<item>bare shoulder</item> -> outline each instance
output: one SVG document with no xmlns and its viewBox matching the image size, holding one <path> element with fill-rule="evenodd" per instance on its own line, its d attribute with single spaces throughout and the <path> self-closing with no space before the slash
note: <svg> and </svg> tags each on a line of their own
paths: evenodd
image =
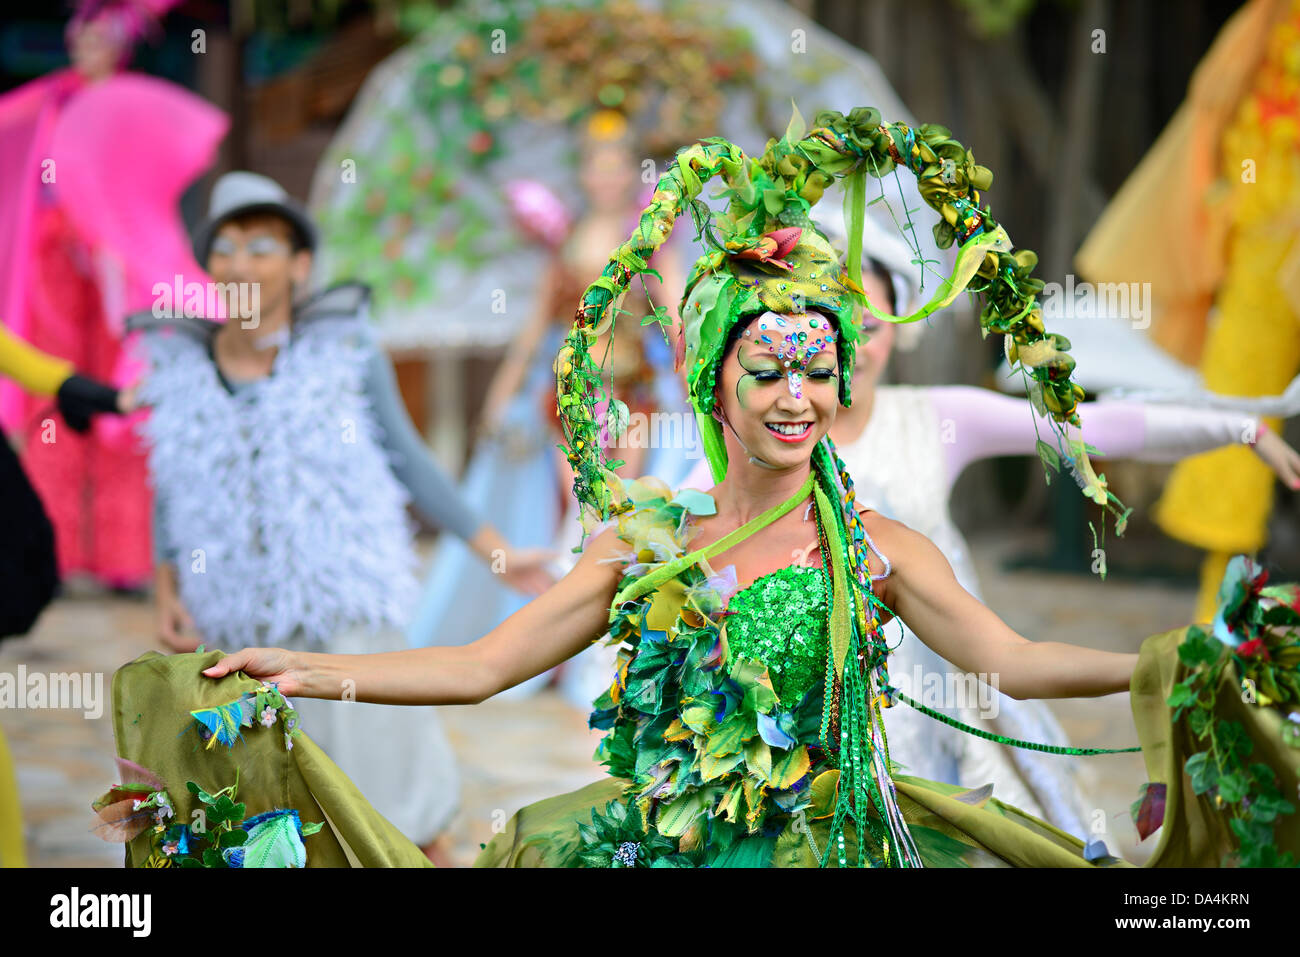
<svg viewBox="0 0 1300 957">
<path fill-rule="evenodd" d="M 946 566 L 946 561 L 937 547 L 924 535 L 905 524 L 866 507 L 859 507 L 858 513 L 866 533 L 878 550 L 878 555 L 869 548 L 869 561 L 873 575 L 881 574 L 885 570 L 880 564 L 882 554 L 887 559 L 893 569 L 922 567 L 929 568 L 936 560 Z"/>
<path fill-rule="evenodd" d="M 858 506 L 858 515 L 865 532 L 882 553 L 888 556 L 900 546 L 906 548 L 911 537 L 917 535 L 910 527 L 875 510 L 865 506 Z"/>
</svg>

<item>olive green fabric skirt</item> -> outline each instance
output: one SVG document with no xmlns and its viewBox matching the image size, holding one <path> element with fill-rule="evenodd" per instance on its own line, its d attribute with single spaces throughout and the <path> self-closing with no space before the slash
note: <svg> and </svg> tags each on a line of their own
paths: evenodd
<svg viewBox="0 0 1300 957">
<path fill-rule="evenodd" d="M 203 746 L 189 711 L 220 705 L 259 685 L 240 673 L 213 682 L 198 673 L 222 656 L 214 652 L 203 655 L 146 655 L 121 669 L 113 680 L 114 726 L 119 755 L 156 772 L 167 784 L 179 820 L 187 820 L 196 805 L 187 780 L 213 791 L 239 780 L 238 800 L 248 802 L 248 814 L 295 807 L 305 822 L 327 822 L 323 830 L 306 838 L 307 866 L 426 866 L 424 855 L 373 808 L 358 789 L 303 732 L 287 750 L 280 729 L 250 728 L 232 748 Z M 899 804 L 924 864 L 933 867 L 1055 867 L 1126 866 L 1115 858 L 1086 861 L 1082 841 L 995 798 L 988 787 L 961 788 L 900 774 L 894 778 Z M 1166 699 L 1187 671 L 1176 653 L 1186 628 L 1147 638 L 1131 683 L 1133 714 L 1150 781 L 1167 785 L 1163 828 L 1147 866 L 1216 867 L 1235 845 L 1227 813 L 1193 790 L 1183 768 L 1189 755 L 1201 749 L 1183 722 L 1175 723 Z M 592 812 L 624 797 L 631 782 L 609 776 L 579 790 L 528 805 L 517 812 L 474 862 L 479 867 L 578 866 L 579 824 L 591 824 Z M 1274 769 L 1282 795 L 1296 795 L 1300 786 L 1300 750 L 1283 743 L 1281 711 L 1244 702 L 1231 669 L 1226 669 L 1216 696 L 1215 717 L 1240 723 L 1251 741 L 1252 758 Z M 801 829 L 791 824 L 779 834 L 743 838 L 712 862 L 712 866 L 816 866 L 828 840 L 828 821 L 821 818 Z M 1300 814 L 1279 816 L 1274 832 L 1277 850 L 1300 855 Z M 143 835 L 127 845 L 127 864 L 143 865 L 151 852 Z M 852 830 L 846 836 L 846 859 L 857 860 Z M 834 848 L 827 866 L 836 866 L 839 854 Z"/>
<path fill-rule="evenodd" d="M 1086 861 L 1083 841 L 992 797 L 990 787 L 962 788 L 899 774 L 895 779 L 898 801 L 924 864 L 930 867 L 1059 867 L 1132 866 L 1112 856 Z M 1166 699 L 1187 672 L 1176 651 L 1187 631 L 1181 628 L 1145 640 L 1131 683 L 1131 704 L 1150 782 L 1167 785 L 1164 824 L 1147 867 L 1217 867 L 1234 845 L 1228 817 L 1206 798 L 1195 794 L 1183 769 L 1186 759 L 1199 748 L 1184 723 L 1175 723 Z M 531 804 L 520 810 L 478 856 L 475 867 L 578 866 L 577 851 L 581 845 L 578 824 L 591 824 L 593 812 L 624 796 L 630 781 L 610 777 L 574 792 Z M 1241 723 L 1254 743 L 1254 754 L 1277 772 L 1281 793 L 1295 795 L 1300 781 L 1300 750 L 1283 743 L 1280 726 L 1284 718 L 1277 710 L 1246 704 L 1234 683 L 1236 677 L 1224 671 L 1215 716 Z M 818 866 L 812 845 L 825 851 L 828 821 L 815 820 L 801 833 L 791 826 L 775 837 L 745 839 L 746 852 L 719 859 L 715 866 Z M 1278 849 L 1300 855 L 1300 814 L 1280 817 L 1275 832 Z M 851 829 L 845 842 L 848 861 L 857 860 Z M 1060 755 L 1060 760 L 1108 760 L 1105 756 L 1078 759 Z M 838 853 L 832 852 L 827 866 L 837 866 Z"/>
<path fill-rule="evenodd" d="M 1094 866 L 1083 857 L 1084 843 L 1051 825 L 992 798 L 988 787 L 973 790 L 901 775 L 894 778 L 899 803 L 924 864 L 929 867 L 1085 867 Z M 582 866 L 576 854 L 581 845 L 578 823 L 591 824 L 591 811 L 603 809 L 607 803 L 621 798 L 630 781 L 608 777 L 574 792 L 531 804 L 519 811 L 477 857 L 475 867 L 551 867 Z M 828 819 L 809 821 L 805 831 L 791 825 L 776 836 L 744 838 L 712 866 L 817 867 L 828 842 Z M 857 859 L 856 841 L 850 825 L 844 848 L 850 864 Z M 838 866 L 838 853 L 833 848 L 827 866 Z M 1124 864 L 1113 857 L 1103 863 Z"/>
<path fill-rule="evenodd" d="M 231 748 L 218 743 L 209 748 L 201 740 L 191 711 L 220 706 L 256 689 L 261 683 L 239 672 L 214 681 L 200 673 L 224 656 L 220 651 L 166 656 L 151 651 L 118 670 L 113 679 L 114 732 L 119 756 L 151 770 L 165 782 L 178 821 L 190 821 L 201 803 L 186 787 L 191 780 L 210 793 L 238 782 L 236 800 L 246 804 L 248 817 L 278 809 L 296 809 L 304 823 L 324 822 L 326 827 L 304 839 L 307 867 L 431 867 L 424 854 L 371 806 L 359 789 L 303 731 L 293 737 L 293 748 L 286 748 L 282 726 L 247 728 Z M 148 831 L 126 844 L 126 866 L 145 866 L 153 852 Z"/>
</svg>

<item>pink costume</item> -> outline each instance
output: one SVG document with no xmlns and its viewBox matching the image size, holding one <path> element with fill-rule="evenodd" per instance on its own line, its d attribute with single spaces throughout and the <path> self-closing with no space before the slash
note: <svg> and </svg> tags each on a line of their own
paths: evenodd
<svg viewBox="0 0 1300 957">
<path fill-rule="evenodd" d="M 172 83 L 124 71 L 92 84 L 73 69 L 64 69 L 28 83 L 0 99 L 0 217 L 0 323 L 41 350 L 72 361 L 81 373 L 121 386 L 132 385 L 140 371 L 122 343 L 125 315 L 154 305 L 156 283 L 208 281 L 194 260 L 177 208 L 182 191 L 210 164 L 227 126 L 226 114 Z M 24 464 L 54 524 L 61 573 L 87 572 L 115 585 L 139 585 L 148 579 L 152 566 L 149 495 L 144 454 L 131 421 L 102 416 L 84 437 L 55 421 L 51 402 L 28 398 L 11 385 L 0 385 L 0 425 L 22 444 Z"/>
</svg>

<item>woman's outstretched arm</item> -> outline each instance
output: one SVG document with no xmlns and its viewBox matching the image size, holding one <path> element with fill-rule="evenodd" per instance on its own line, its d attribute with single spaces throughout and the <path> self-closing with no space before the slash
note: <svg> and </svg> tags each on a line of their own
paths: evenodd
<svg viewBox="0 0 1300 957">
<path fill-rule="evenodd" d="M 244 649 L 224 658 L 203 674 L 215 678 L 237 671 L 278 685 L 284 695 L 404 705 L 473 704 L 533 677 L 570 658 L 601 637 L 607 629 L 609 610 L 622 574 L 621 562 L 600 562 L 622 552 L 616 530 L 610 529 L 592 540 L 576 565 L 565 577 L 477 641 L 464 646 L 440 646 L 366 655 L 342 655 L 259 648 Z"/>
<path fill-rule="evenodd" d="M 1030 641 L 1017 633 L 957 582 L 945 557 L 929 539 L 902 524 L 869 512 L 862 516 L 868 533 L 892 563 L 892 574 L 881 583 L 882 599 L 922 641 L 958 668 L 977 675 L 1015 699 L 1089 697 L 1127 691 L 1138 656 L 1097 650 L 1058 642 Z"/>
</svg>

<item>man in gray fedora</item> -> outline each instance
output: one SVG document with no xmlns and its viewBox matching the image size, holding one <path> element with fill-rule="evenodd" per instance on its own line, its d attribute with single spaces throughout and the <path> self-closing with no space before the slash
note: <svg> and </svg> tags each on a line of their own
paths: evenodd
<svg viewBox="0 0 1300 957">
<path fill-rule="evenodd" d="M 391 364 L 376 344 L 366 317 L 367 287 L 346 282 L 306 295 L 317 231 L 303 209 L 276 182 L 252 172 L 234 172 L 216 182 L 208 216 L 194 234 L 195 250 L 226 302 L 226 322 L 180 315 L 132 317 L 129 328 L 141 330 L 150 368 L 139 398 L 153 409 L 146 428 L 155 498 L 157 620 L 160 639 L 174 651 L 193 651 L 200 642 L 227 650 L 258 644 L 350 654 L 405 649 L 404 627 L 418 588 L 408 501 L 427 522 L 459 536 L 514 587 L 536 594 L 550 582 L 543 551 L 512 550 L 495 529 L 475 515 L 426 449 L 401 404 Z M 453 756 L 434 711 L 355 703 L 347 688 L 339 689 L 343 702 L 298 702 L 303 729 L 348 773 L 382 813 L 438 860 L 433 844 L 454 813 L 458 790 Z"/>
</svg>

